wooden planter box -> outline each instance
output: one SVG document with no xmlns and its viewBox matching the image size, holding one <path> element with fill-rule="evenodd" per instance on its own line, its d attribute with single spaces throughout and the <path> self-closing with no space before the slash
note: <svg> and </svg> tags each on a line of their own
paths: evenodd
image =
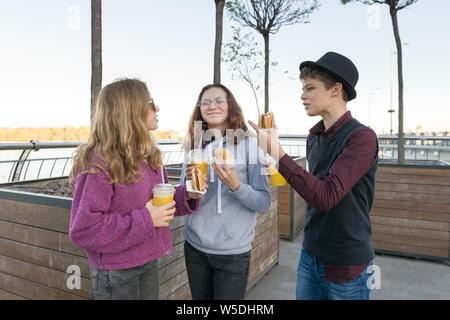
<svg viewBox="0 0 450 320">
<path fill-rule="evenodd" d="M 71 198 L 58 197 L 12 190 L 0 189 L 0 299 L 91 299 L 91 286 L 87 259 L 83 251 L 71 242 L 68 236 L 68 229 L 70 214 Z M 270 213 L 258 216 L 255 240 L 253 244 L 251 267 L 248 288 L 252 287 L 278 260 L 279 253 L 278 236 L 278 202 L 277 193 L 273 191 L 272 196 L 273 201 Z M 173 254 L 161 258 L 158 262 L 160 270 L 160 299 L 191 299 L 184 258 L 184 237 L 183 233 L 184 217 L 176 217 L 171 225 L 175 248 Z M 71 274 L 67 273 L 67 268 L 72 265 L 79 266 L 81 271 L 81 290 L 71 290 L 67 288 L 67 279 Z"/>
<path fill-rule="evenodd" d="M 407 166 L 380 164 L 376 176 L 376 186 L 374 206 L 371 213 L 373 240 L 376 252 L 389 253 L 415 257 L 450 261 L 450 166 Z"/>
<path fill-rule="evenodd" d="M 265 215 L 258 214 L 254 240 L 252 244 L 249 279 L 248 278 L 247 290 L 254 286 L 279 260 L 279 226 L 278 203 L 278 194 L 277 190 L 271 190 L 271 195 L 272 201 L 270 209 Z"/>
<path fill-rule="evenodd" d="M 307 207 L 305 200 L 289 185 L 278 188 L 279 196 L 279 206 L 280 228 L 280 238 L 286 239 L 292 241 L 296 238 L 304 226 Z M 296 158 L 295 161 L 304 168 L 306 165 L 306 158 Z"/>
</svg>

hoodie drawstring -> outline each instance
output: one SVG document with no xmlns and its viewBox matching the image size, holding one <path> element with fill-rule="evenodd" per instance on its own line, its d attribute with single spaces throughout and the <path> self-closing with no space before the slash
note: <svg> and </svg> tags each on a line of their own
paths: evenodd
<svg viewBox="0 0 450 320">
<path fill-rule="evenodd" d="M 185 151 L 184 153 L 184 158 L 183 162 L 181 175 L 180 178 L 180 184 L 185 184 L 186 172 L 186 166 L 188 159 L 187 153 Z"/>
<path fill-rule="evenodd" d="M 217 190 L 217 213 L 223 213 L 222 210 L 222 200 L 221 196 L 222 188 L 222 183 L 220 179 L 218 179 Z M 212 167 L 213 157 L 212 149 L 211 144 L 208 144 L 209 162 L 209 166 L 210 182 L 213 183 L 215 179 L 214 170 Z M 220 147 L 223 142 L 218 146 Z"/>
<path fill-rule="evenodd" d="M 209 170 L 210 178 L 210 182 L 214 182 L 214 171 L 212 167 L 212 162 L 213 158 L 211 144 L 208 144 L 209 162 Z"/>
<path fill-rule="evenodd" d="M 222 203 L 221 194 L 222 188 L 222 184 L 220 179 L 218 179 L 218 191 L 217 206 L 218 210 L 217 211 L 218 215 L 220 213 L 221 215 L 222 211 Z"/>
</svg>

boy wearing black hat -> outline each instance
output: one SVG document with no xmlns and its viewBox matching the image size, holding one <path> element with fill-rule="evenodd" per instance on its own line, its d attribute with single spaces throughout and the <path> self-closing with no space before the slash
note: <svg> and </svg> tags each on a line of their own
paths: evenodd
<svg viewBox="0 0 450 320">
<path fill-rule="evenodd" d="M 307 140 L 307 157 L 309 172 L 297 164 L 284 152 L 275 133 L 268 130 L 262 130 L 250 121 L 251 126 L 257 130 L 261 147 L 279 161 L 279 171 L 289 183 L 306 201 L 308 205 L 304 234 L 303 247 L 297 271 L 296 299 L 369 299 L 370 287 L 369 278 L 373 264 L 374 252 L 371 239 L 371 225 L 369 213 L 373 203 L 375 184 L 375 176 L 378 160 L 378 144 L 375 132 L 354 119 L 345 104 L 356 97 L 355 86 L 358 80 L 358 72 L 351 60 L 335 52 L 329 52 L 315 62 L 307 61 L 300 64 L 300 79 L 303 85 L 302 101 L 308 116 L 320 115 L 323 119 L 311 128 Z"/>
</svg>

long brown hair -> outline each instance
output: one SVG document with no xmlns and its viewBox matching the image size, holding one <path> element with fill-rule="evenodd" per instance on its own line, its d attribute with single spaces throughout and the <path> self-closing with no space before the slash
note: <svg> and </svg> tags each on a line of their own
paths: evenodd
<svg viewBox="0 0 450 320">
<path fill-rule="evenodd" d="M 111 184 L 131 183 L 136 182 L 140 175 L 140 161 L 145 160 L 151 168 L 155 170 L 160 168 L 162 164 L 162 156 L 157 144 L 146 126 L 147 117 L 151 107 L 150 101 L 150 94 L 145 83 L 136 79 L 119 79 L 107 85 L 102 89 L 97 101 L 95 113 L 92 122 L 90 135 L 87 143 L 82 145 L 75 150 L 74 162 L 70 177 L 72 184 L 79 173 L 92 173 L 99 169 L 108 174 L 109 180 Z M 101 161 L 92 159 L 100 157 Z"/>
<path fill-rule="evenodd" d="M 190 117 L 188 129 L 188 133 L 185 139 L 183 147 L 186 151 L 194 148 L 194 126 L 196 121 L 202 121 L 202 130 L 207 130 L 208 128 L 207 124 L 202 117 L 199 105 L 203 95 L 206 91 L 212 88 L 219 88 L 225 91 L 228 105 L 227 129 L 235 129 L 233 130 L 242 129 L 246 134 L 248 130 L 242 110 L 240 106 L 231 91 L 227 87 L 222 84 L 209 84 L 202 88 L 198 96 L 198 98 L 193 111 Z M 237 143 L 236 138 L 234 143 Z"/>
</svg>

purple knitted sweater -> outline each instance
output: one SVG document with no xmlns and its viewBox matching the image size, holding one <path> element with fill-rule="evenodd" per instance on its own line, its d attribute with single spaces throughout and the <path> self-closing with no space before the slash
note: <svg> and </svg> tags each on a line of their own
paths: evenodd
<svg viewBox="0 0 450 320">
<path fill-rule="evenodd" d="M 99 270 L 115 270 L 132 268 L 171 253 L 173 249 L 172 236 L 169 227 L 158 228 L 154 227 L 149 211 L 145 206 L 146 202 L 153 197 L 152 189 L 155 184 L 161 183 L 161 175 L 159 170 L 152 170 L 144 160 L 141 164 L 141 176 L 139 181 L 132 184 L 114 185 L 110 184 L 105 173 L 100 170 L 92 174 L 80 174 L 75 181 L 75 187 L 71 211 L 69 234 L 72 241 L 86 251 L 90 265 Z M 181 185 L 176 188 L 175 198 L 176 206 L 176 215 L 189 214 L 198 209 L 200 201 L 187 200 L 185 186 Z"/>
</svg>

